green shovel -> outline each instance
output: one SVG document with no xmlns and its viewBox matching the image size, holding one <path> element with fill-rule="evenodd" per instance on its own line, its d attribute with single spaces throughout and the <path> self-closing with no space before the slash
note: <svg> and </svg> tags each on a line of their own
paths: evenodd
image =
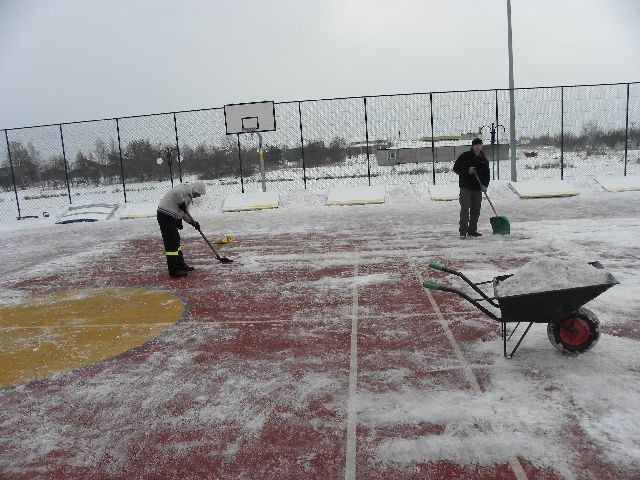
<svg viewBox="0 0 640 480">
<path fill-rule="evenodd" d="M 510 223 L 507 217 L 498 215 L 490 199 L 485 191 L 484 193 L 487 200 L 488 200 L 495 215 L 495 216 L 490 218 L 490 223 L 492 227 L 493 234 L 508 235 L 510 234 Z M 474 172 L 475 177 L 480 185 L 483 186 L 476 172 Z"/>
</svg>

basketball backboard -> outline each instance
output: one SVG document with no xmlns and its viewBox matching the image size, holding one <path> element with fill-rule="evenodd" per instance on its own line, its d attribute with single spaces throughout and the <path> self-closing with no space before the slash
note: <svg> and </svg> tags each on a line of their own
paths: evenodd
<svg viewBox="0 0 640 480">
<path fill-rule="evenodd" d="M 224 108 L 226 132 L 228 134 L 234 134 L 272 131 L 276 130 L 275 117 L 275 107 L 273 101 L 265 101 L 259 102 L 226 105 Z"/>
</svg>

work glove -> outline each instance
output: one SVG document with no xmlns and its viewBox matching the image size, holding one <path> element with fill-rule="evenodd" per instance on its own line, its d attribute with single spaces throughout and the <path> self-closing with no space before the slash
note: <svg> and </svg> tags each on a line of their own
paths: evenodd
<svg viewBox="0 0 640 480">
<path fill-rule="evenodd" d="M 486 193 L 487 191 L 487 187 L 483 185 L 481 185 L 480 188 L 483 193 Z"/>
<path fill-rule="evenodd" d="M 187 211 L 187 207 L 185 202 L 183 202 L 179 204 L 178 207 L 182 210 L 186 212 Z"/>
<path fill-rule="evenodd" d="M 199 231 L 200 229 L 200 225 L 197 221 L 193 220 L 191 224 L 195 229 Z"/>
<path fill-rule="evenodd" d="M 470 167 L 468 172 L 471 176 L 472 175 L 476 174 L 476 167 Z"/>
<path fill-rule="evenodd" d="M 182 230 L 183 228 L 183 223 L 181 219 L 179 220 L 177 220 L 176 225 L 179 230 Z"/>
</svg>

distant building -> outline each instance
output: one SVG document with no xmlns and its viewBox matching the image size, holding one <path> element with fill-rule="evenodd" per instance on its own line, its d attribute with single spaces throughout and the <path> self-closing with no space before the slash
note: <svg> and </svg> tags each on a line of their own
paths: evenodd
<svg viewBox="0 0 640 480">
<path fill-rule="evenodd" d="M 371 140 L 368 142 L 353 142 L 348 145 L 347 151 L 348 157 L 354 156 L 367 153 L 367 146 L 370 148 L 369 153 L 374 152 L 378 148 L 385 147 L 391 143 L 386 140 Z"/>
<path fill-rule="evenodd" d="M 446 162 L 455 162 L 458 156 L 471 148 L 469 139 L 462 140 L 458 138 L 454 140 L 442 140 L 436 141 L 434 136 L 435 154 L 432 154 L 431 140 L 429 136 L 429 142 L 424 140 L 395 142 L 388 146 L 381 147 L 374 151 L 378 165 L 383 166 L 388 166 L 411 163 L 430 163 L 434 160 L 439 163 Z M 509 144 L 496 144 L 496 156 L 495 160 L 509 160 Z M 482 147 L 488 160 L 494 160 L 493 155 L 493 146 L 490 144 L 486 144 Z"/>
</svg>

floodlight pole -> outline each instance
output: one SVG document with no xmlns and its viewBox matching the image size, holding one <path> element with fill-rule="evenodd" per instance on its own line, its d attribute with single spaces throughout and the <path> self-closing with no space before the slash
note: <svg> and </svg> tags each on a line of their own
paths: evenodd
<svg viewBox="0 0 640 480">
<path fill-rule="evenodd" d="M 171 160 L 172 153 L 176 150 L 170 147 L 166 147 L 164 150 L 165 155 L 166 154 L 168 166 L 169 166 L 169 169 L 171 184 L 172 189 L 174 186 L 174 182 L 172 168 L 172 158 Z M 178 161 L 179 163 L 179 159 L 178 157 Z"/>
<path fill-rule="evenodd" d="M 483 135 L 483 129 L 486 128 L 490 129 L 491 140 L 492 150 L 492 159 L 493 175 L 493 179 L 495 179 L 495 165 L 497 156 L 495 147 L 496 141 L 496 135 L 499 128 L 502 128 L 504 133 L 505 129 L 504 126 L 496 123 L 492 123 L 491 126 L 486 125 L 480 127 L 480 134 Z M 499 157 L 497 160 L 499 161 Z"/>
<path fill-rule="evenodd" d="M 510 0 L 507 0 L 508 35 L 508 48 L 509 70 L 509 84 L 510 106 L 510 148 L 511 170 L 511 180 L 515 182 L 517 181 L 516 157 L 516 144 L 515 115 L 514 92 L 513 58 L 512 37 L 511 14 L 511 4 Z"/>
</svg>

